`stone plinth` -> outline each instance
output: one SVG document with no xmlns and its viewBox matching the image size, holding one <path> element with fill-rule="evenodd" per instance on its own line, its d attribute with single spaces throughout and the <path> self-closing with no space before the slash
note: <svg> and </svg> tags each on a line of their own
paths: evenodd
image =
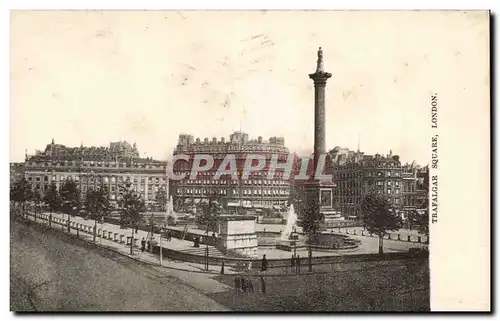
<svg viewBox="0 0 500 321">
<path fill-rule="evenodd" d="M 257 237 L 255 229 L 255 216 L 233 215 L 223 215 L 219 217 L 219 237 L 216 248 L 225 254 L 232 254 L 241 255 L 249 257 L 257 257 Z"/>
</svg>

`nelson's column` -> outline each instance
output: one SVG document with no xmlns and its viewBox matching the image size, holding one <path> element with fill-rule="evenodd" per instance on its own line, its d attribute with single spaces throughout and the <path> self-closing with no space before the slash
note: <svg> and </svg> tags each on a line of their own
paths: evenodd
<svg viewBox="0 0 500 321">
<path fill-rule="evenodd" d="M 323 52 L 320 46 L 318 52 L 317 67 L 315 73 L 308 75 L 314 82 L 315 95 L 314 104 L 314 160 L 313 171 L 314 175 L 319 174 L 324 174 L 327 166 L 325 148 L 325 89 L 327 81 L 333 74 L 324 71 L 323 58 Z M 322 180 L 316 176 L 308 188 L 307 202 L 314 202 L 319 205 L 319 210 L 324 216 L 325 221 L 338 217 L 333 208 L 333 190 L 334 184 L 331 179 Z M 317 173 L 317 169 L 322 172 Z"/>
</svg>

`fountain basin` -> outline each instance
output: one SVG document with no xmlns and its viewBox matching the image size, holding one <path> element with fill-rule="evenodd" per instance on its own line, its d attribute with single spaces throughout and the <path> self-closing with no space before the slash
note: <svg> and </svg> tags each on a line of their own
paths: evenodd
<svg viewBox="0 0 500 321">
<path fill-rule="evenodd" d="M 352 239 L 347 236 L 338 234 L 318 234 L 314 239 L 310 247 L 315 250 L 324 251 L 350 250 L 354 250 L 358 248 L 361 241 Z M 304 249 L 308 247 L 308 245 L 304 239 L 300 239 L 298 240 L 283 240 L 276 244 L 276 249 L 292 252 L 295 249 Z"/>
</svg>

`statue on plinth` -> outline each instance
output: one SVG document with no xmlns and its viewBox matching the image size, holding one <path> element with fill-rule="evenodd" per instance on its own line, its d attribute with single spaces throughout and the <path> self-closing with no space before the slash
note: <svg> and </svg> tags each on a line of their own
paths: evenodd
<svg viewBox="0 0 500 321">
<path fill-rule="evenodd" d="M 324 72 L 323 59 L 323 52 L 321 47 L 319 47 L 318 51 L 317 55 L 318 53 L 317 67 L 316 72 Z"/>
</svg>

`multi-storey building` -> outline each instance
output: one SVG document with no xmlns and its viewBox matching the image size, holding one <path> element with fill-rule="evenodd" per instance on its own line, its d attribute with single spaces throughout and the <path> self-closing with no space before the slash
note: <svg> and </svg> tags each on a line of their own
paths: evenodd
<svg viewBox="0 0 500 321">
<path fill-rule="evenodd" d="M 37 151 L 36 155 L 30 156 L 26 155 L 25 166 L 25 178 L 31 183 L 33 188 L 43 194 L 53 181 L 59 189 L 67 179 L 75 180 L 79 187 L 83 198 L 90 188 L 97 189 L 107 186 L 110 194 L 110 199 L 113 203 L 118 199 L 124 185 L 129 182 L 133 189 L 137 191 L 147 203 L 154 201 L 158 191 L 165 189 L 168 195 L 168 180 L 166 174 L 166 162 L 159 161 L 148 158 L 140 158 L 135 144 L 131 145 L 126 142 L 110 143 L 110 147 L 68 147 L 58 144 L 52 143 L 47 145 L 44 151 Z"/>
<path fill-rule="evenodd" d="M 381 155 L 377 154 L 375 156 L 365 155 L 359 151 L 355 152 L 337 147 L 329 152 L 332 169 L 333 180 L 336 185 L 334 192 L 334 204 L 344 217 L 356 218 L 361 215 L 361 206 L 364 196 L 369 192 L 374 191 L 387 197 L 387 198 L 395 208 L 400 208 L 402 203 L 402 168 L 399 160 L 399 156 L 393 156 L 392 152 L 385 157 Z"/>
<path fill-rule="evenodd" d="M 171 191 L 176 209 L 187 209 L 203 202 L 207 202 L 210 197 L 215 197 L 227 211 L 249 208 L 257 209 L 268 208 L 279 210 L 286 208 L 290 190 L 289 178 L 283 176 L 283 171 L 278 169 L 272 179 L 267 177 L 269 166 L 273 157 L 281 163 L 286 161 L 290 151 L 285 146 L 283 137 L 271 137 L 267 142 L 261 138 L 249 140 L 248 134 L 241 132 L 233 132 L 227 142 L 224 137 L 219 140 L 215 137 L 210 141 L 206 137 L 202 142 L 198 137 L 196 141 L 192 135 L 179 134 L 178 144 L 172 155 L 188 155 L 190 161 L 178 160 L 173 164 L 173 172 L 177 175 L 186 175 L 182 180 L 171 180 Z M 214 158 L 214 164 L 210 170 L 198 173 L 194 179 L 190 177 L 193 160 L 195 154 L 208 154 Z M 242 171 L 248 154 L 256 154 L 265 156 L 266 164 L 262 170 L 251 172 L 247 178 L 242 179 Z M 224 159 L 230 154 L 235 156 L 237 171 L 237 180 L 229 174 L 223 175 L 218 179 L 214 179 L 214 175 Z"/>
</svg>

